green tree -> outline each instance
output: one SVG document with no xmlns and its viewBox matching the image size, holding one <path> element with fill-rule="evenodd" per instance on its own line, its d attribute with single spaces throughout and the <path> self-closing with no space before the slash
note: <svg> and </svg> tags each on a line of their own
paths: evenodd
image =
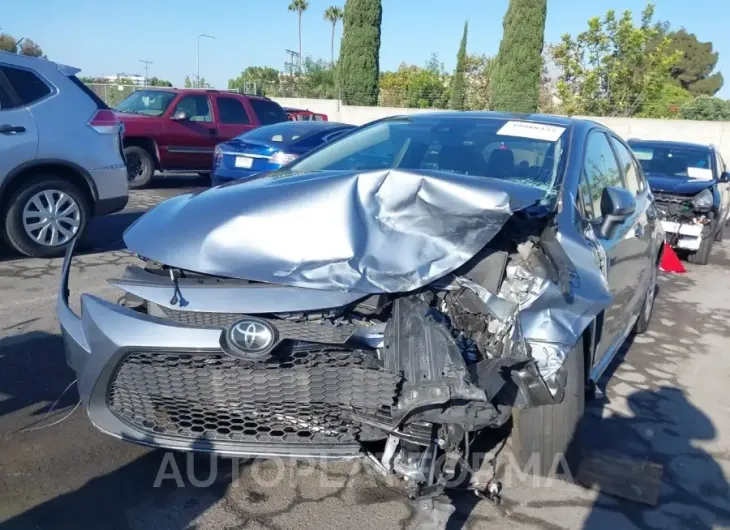
<svg viewBox="0 0 730 530">
<path fill-rule="evenodd" d="M 491 89 L 490 91 L 492 72 L 492 67 L 494 59 L 485 55 L 467 55 L 465 59 L 465 93 L 466 99 L 465 108 L 469 110 L 487 110 L 491 109 Z"/>
<path fill-rule="evenodd" d="M 722 88 L 724 81 L 722 74 L 718 72 L 713 74 L 719 58 L 719 52 L 713 52 L 713 44 L 709 42 L 700 42 L 695 34 L 689 33 L 684 29 L 676 31 L 666 32 L 667 24 L 659 26 L 660 32 L 654 44 L 659 44 L 664 37 L 670 38 L 669 50 L 682 52 L 682 58 L 672 67 L 671 76 L 676 83 L 694 96 L 705 95 L 713 96 Z"/>
<path fill-rule="evenodd" d="M 681 108 L 693 100 L 692 94 L 690 92 L 668 80 L 660 89 L 652 93 L 652 97 L 648 99 L 642 106 L 641 111 L 636 115 L 646 118 L 657 118 L 666 119 L 679 118 Z"/>
<path fill-rule="evenodd" d="M 278 92 L 280 72 L 274 68 L 263 66 L 249 66 L 239 76 L 228 80 L 228 88 L 237 90 L 244 93 L 255 93 L 258 95 L 266 95 Z"/>
<path fill-rule="evenodd" d="M 680 110 L 680 116 L 682 119 L 693 120 L 721 121 L 730 121 L 730 102 L 721 99 L 708 96 L 700 96 L 684 104 Z"/>
<path fill-rule="evenodd" d="M 301 75 L 294 77 L 289 76 L 283 77 L 276 94 L 281 97 L 297 97 L 327 99 L 333 99 L 337 98 L 336 72 L 329 62 L 323 59 L 314 60 L 310 57 L 305 57 Z"/>
<path fill-rule="evenodd" d="M 339 73 L 340 71 L 340 87 L 344 103 L 351 105 L 376 105 L 378 100 L 379 59 L 381 36 L 382 9 L 381 0 L 347 0 L 344 11 L 344 28 L 341 47 Z"/>
<path fill-rule="evenodd" d="M 434 54 L 424 67 L 402 63 L 396 72 L 385 72 L 381 75 L 380 84 L 380 105 L 390 107 L 427 108 L 447 108 L 449 101 L 449 77 L 435 54 Z"/>
<path fill-rule="evenodd" d="M 552 50 L 554 60 L 560 71 L 557 84 L 557 93 L 565 113 L 601 116 L 632 116 L 641 113 L 644 106 L 657 101 L 670 77 L 671 70 L 680 58 L 681 52 L 670 50 L 668 37 L 656 44 L 659 28 L 653 23 L 654 5 L 649 3 L 642 13 L 640 25 L 634 25 L 631 11 L 625 11 L 619 19 L 613 10 L 608 11 L 604 18 L 594 17 L 588 21 L 588 28 L 574 39 L 567 33 Z"/>
<path fill-rule="evenodd" d="M 148 85 L 150 86 L 159 87 L 173 87 L 172 83 L 166 80 L 157 78 L 158 77 L 153 77 L 148 81 Z"/>
<path fill-rule="evenodd" d="M 547 8 L 547 0 L 511 0 L 503 22 L 503 35 L 494 67 L 492 86 L 492 105 L 495 110 L 522 112 L 534 112 L 538 111 L 540 79 L 542 70 L 542 52 L 544 44 L 544 32 Z"/>
<path fill-rule="evenodd" d="M 309 6 L 309 2 L 306 0 L 292 0 L 288 7 L 288 11 L 296 12 L 298 16 L 298 26 L 299 48 L 299 69 L 301 72 L 302 64 L 302 29 L 301 25 L 302 17 L 303 13 L 307 10 Z"/>
<path fill-rule="evenodd" d="M 342 20 L 344 14 L 343 10 L 339 7 L 335 6 L 330 6 L 325 10 L 324 15 L 324 19 L 332 24 L 331 47 L 331 63 L 333 67 L 335 63 L 334 58 L 334 45 L 335 39 L 336 25 L 338 21 Z"/>
<path fill-rule="evenodd" d="M 468 22 L 465 22 L 463 33 L 457 57 L 457 61 L 455 71 L 451 83 L 451 94 L 449 108 L 457 110 L 465 110 L 466 100 L 466 82 L 465 78 L 466 74 L 467 51 Z"/>
<path fill-rule="evenodd" d="M 184 88 L 211 88 L 211 86 L 204 77 L 197 78 L 196 74 L 191 76 L 186 76 L 184 80 Z"/>
<path fill-rule="evenodd" d="M 0 36 L 0 51 L 4 51 L 34 57 L 46 58 L 40 46 L 31 39 L 22 39 L 18 40 L 6 33 L 2 33 Z"/>
</svg>

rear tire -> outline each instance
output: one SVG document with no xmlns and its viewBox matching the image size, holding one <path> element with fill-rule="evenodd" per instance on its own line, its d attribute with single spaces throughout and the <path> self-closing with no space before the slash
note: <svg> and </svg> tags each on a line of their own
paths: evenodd
<svg viewBox="0 0 730 530">
<path fill-rule="evenodd" d="M 153 157 L 148 151 L 141 147 L 135 146 L 129 146 L 124 149 L 124 154 L 127 162 L 128 180 L 130 189 L 140 189 L 146 187 L 152 179 L 155 169 L 155 163 Z"/>
<path fill-rule="evenodd" d="M 567 463 L 569 470 L 562 469 L 564 473 L 568 471 L 574 475 L 577 469 L 579 443 L 577 437 L 579 423 L 583 415 L 585 404 L 585 362 L 583 340 L 579 340 L 575 347 L 570 351 L 566 359 L 567 380 L 564 401 L 559 404 L 513 411 L 513 427 L 510 443 L 515 456 L 523 471 L 542 476 L 548 476 L 556 471 L 556 467 L 560 462 Z"/>
<path fill-rule="evenodd" d="M 8 244 L 17 251 L 25 256 L 39 258 L 48 258 L 62 255 L 72 240 L 82 237 L 86 229 L 91 211 L 88 199 L 81 189 L 70 182 L 51 174 L 45 174 L 30 178 L 10 197 L 7 209 L 3 212 L 4 228 L 4 237 Z M 34 240 L 28 233 L 24 224 L 24 211 L 29 203 L 38 194 L 47 191 L 59 198 L 54 192 L 60 192 L 67 195 L 75 204 L 78 212 L 78 228 L 75 234 L 69 240 L 57 245 L 44 245 Z M 59 200 L 60 205 L 64 210 L 71 204 L 67 201 L 63 203 Z M 62 223 L 62 227 L 70 230 L 69 224 Z M 30 218 L 33 223 L 38 222 Z"/>
</svg>

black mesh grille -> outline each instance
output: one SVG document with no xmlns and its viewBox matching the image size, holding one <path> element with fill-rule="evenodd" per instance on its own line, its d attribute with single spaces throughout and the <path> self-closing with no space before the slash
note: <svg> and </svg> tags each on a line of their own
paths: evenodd
<svg viewBox="0 0 730 530">
<path fill-rule="evenodd" d="M 693 198 L 689 196 L 676 195 L 660 193 L 653 192 L 654 200 L 657 204 L 681 204 L 691 200 Z"/>
<path fill-rule="evenodd" d="M 261 364 L 240 360 L 221 353 L 133 352 L 124 358 L 113 375 L 107 398 L 109 408 L 121 419 L 139 430 L 154 434 L 195 439 L 275 443 L 340 443 L 357 441 L 361 425 L 349 419 L 352 410 L 389 411 L 396 398 L 401 376 L 382 370 L 374 356 L 360 351 L 339 351 L 290 349 Z"/>
</svg>

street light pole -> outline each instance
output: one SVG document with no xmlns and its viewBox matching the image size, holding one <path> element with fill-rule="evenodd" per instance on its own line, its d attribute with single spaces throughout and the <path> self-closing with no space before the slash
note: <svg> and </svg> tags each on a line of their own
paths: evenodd
<svg viewBox="0 0 730 530">
<path fill-rule="evenodd" d="M 148 83 L 148 69 L 149 65 L 154 63 L 152 61 L 144 60 L 138 60 L 145 65 L 145 71 L 144 86 L 146 87 Z"/>
<path fill-rule="evenodd" d="M 200 86 L 200 39 L 204 37 L 207 38 L 215 40 L 215 37 L 210 35 L 205 34 L 201 34 L 198 36 L 197 53 L 197 80 L 198 88 L 202 88 Z"/>
</svg>

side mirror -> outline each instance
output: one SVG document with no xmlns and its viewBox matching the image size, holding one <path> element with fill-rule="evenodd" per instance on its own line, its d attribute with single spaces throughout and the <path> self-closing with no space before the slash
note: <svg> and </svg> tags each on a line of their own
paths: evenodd
<svg viewBox="0 0 730 530">
<path fill-rule="evenodd" d="M 187 121 L 191 118 L 190 114 L 186 111 L 182 109 L 177 109 L 174 113 L 171 119 L 177 121 Z"/>
<path fill-rule="evenodd" d="M 601 213 L 603 218 L 600 229 L 602 236 L 607 239 L 612 238 L 617 227 L 621 223 L 635 212 L 636 208 L 636 200 L 633 194 L 624 188 L 620 187 L 608 186 L 603 191 L 601 197 Z"/>
<path fill-rule="evenodd" d="M 720 175 L 719 182 L 722 183 L 726 183 L 730 182 L 730 171 L 725 171 Z"/>
</svg>

